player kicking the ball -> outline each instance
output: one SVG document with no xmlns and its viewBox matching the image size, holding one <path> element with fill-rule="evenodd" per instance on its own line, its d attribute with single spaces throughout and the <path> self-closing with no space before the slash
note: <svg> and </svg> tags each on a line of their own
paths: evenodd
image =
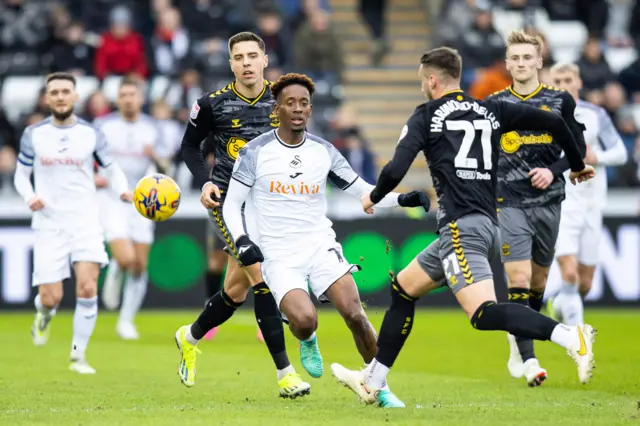
<svg viewBox="0 0 640 426">
<path fill-rule="evenodd" d="M 243 265 L 251 265 L 261 262 L 263 276 L 280 309 L 289 321 L 290 330 L 302 342 L 314 339 L 318 323 L 317 313 L 308 291 L 307 279 L 314 294 L 322 301 L 330 301 L 341 315 L 352 333 L 358 350 L 366 364 L 372 360 L 376 349 L 376 334 L 362 307 L 357 288 L 351 273 L 360 268 L 346 261 L 326 213 L 326 185 L 328 179 L 344 191 L 359 198 L 374 188 L 356 174 L 341 154 L 328 142 L 304 131 L 312 110 L 311 98 L 314 91 L 314 84 L 306 75 L 288 74 L 279 78 L 270 88 L 276 101 L 274 112 L 280 120 L 280 127 L 249 142 L 241 151 L 235 164 L 223 212 Z M 381 202 L 380 207 L 404 206 L 429 208 L 429 200 L 425 194 L 416 191 L 405 194 L 390 193 Z M 376 402 L 385 407 L 404 407 L 402 403 L 385 386 Z M 241 209 L 246 200 L 246 231 L 242 220 Z"/>
<path fill-rule="evenodd" d="M 100 222 L 93 168 L 95 160 L 103 168 L 114 191 L 119 194 L 122 201 L 132 202 L 125 175 L 108 153 L 107 143 L 102 133 L 73 113 L 77 97 L 75 76 L 65 73 L 53 73 L 46 78 L 46 93 L 48 105 L 52 112 L 52 117 L 26 128 L 22 137 L 14 181 L 17 190 L 33 212 L 32 227 L 35 232 L 33 286 L 38 286 L 38 294 L 35 299 L 36 315 L 32 327 L 33 343 L 38 346 L 44 345 L 48 338 L 52 320 L 63 295 L 62 281 L 70 277 L 70 265 L 74 268 L 76 283 L 76 305 L 73 320 L 73 332 L 70 369 L 81 374 L 94 374 L 95 370 L 86 361 L 85 352 L 96 323 L 98 311 L 97 280 L 101 267 L 109 262 L 104 248 L 103 231 Z M 33 172 L 36 190 L 29 181 Z"/>
<path fill-rule="evenodd" d="M 388 374 L 412 329 L 416 301 L 421 296 L 445 283 L 450 287 L 474 328 L 481 330 L 504 330 L 520 336 L 541 340 L 550 340 L 566 349 L 577 365 L 579 379 L 583 384 L 590 378 L 593 367 L 593 345 L 595 330 L 590 326 L 565 326 L 525 306 L 513 303 L 497 303 L 489 261 L 499 256 L 499 236 L 496 202 L 497 171 L 500 139 L 503 133 L 519 128 L 547 130 L 561 143 L 572 170 L 570 176 L 571 182 L 589 180 L 595 173 L 594 168 L 585 165 L 570 130 L 559 115 L 530 107 L 501 101 L 480 101 L 465 95 L 460 89 L 461 59 L 457 51 L 447 48 L 437 48 L 422 55 L 419 72 L 423 90 L 429 101 L 417 107 L 405 126 L 391 162 L 384 167 L 374 190 L 363 198 L 363 209 L 371 209 L 402 180 L 419 152 L 423 151 L 428 159 L 440 206 L 437 216 L 439 238 L 419 254 L 391 283 L 391 305 L 384 318 L 380 332 L 376 357 L 365 371 L 351 371 L 338 364 L 332 364 L 333 375 L 367 403 L 375 403 Z"/>
<path fill-rule="evenodd" d="M 555 85 L 571 94 L 577 103 L 575 114 L 579 121 L 585 124 L 585 141 L 587 146 L 586 163 L 596 166 L 597 173 L 596 177 L 583 185 L 575 186 L 567 184 L 565 189 L 566 198 L 562 204 L 558 237 L 556 245 L 556 255 L 562 274 L 562 287 L 559 294 L 552 301 L 552 311 L 565 323 L 571 325 L 584 324 L 583 298 L 589 292 L 598 260 L 599 241 L 602 233 L 602 209 L 607 198 L 607 177 L 605 167 L 625 164 L 627 160 L 627 151 L 607 112 L 602 108 L 579 99 L 579 92 L 582 87 L 579 69 L 575 64 L 556 64 L 551 69 L 551 77 Z"/>
</svg>

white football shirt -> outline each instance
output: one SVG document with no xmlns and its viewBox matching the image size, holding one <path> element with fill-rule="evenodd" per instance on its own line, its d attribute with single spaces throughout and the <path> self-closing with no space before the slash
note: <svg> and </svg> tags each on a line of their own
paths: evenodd
<svg viewBox="0 0 640 426">
<path fill-rule="evenodd" d="M 251 141 L 242 148 L 235 163 L 229 189 L 223 208 L 224 219 L 233 238 L 237 239 L 243 233 L 243 225 L 240 219 L 240 206 L 246 201 L 246 226 L 249 236 L 261 249 L 266 259 L 289 259 L 296 256 L 304 256 L 305 248 L 324 242 L 328 238 L 335 239 L 332 223 L 326 216 L 327 208 L 326 189 L 328 179 L 337 186 L 358 198 L 374 188 L 355 173 L 346 160 L 333 145 L 323 139 L 305 132 L 303 140 L 298 145 L 286 145 L 278 136 L 276 129 L 262 135 Z M 398 194 L 392 192 L 379 203 L 379 207 L 398 206 Z"/>
<path fill-rule="evenodd" d="M 596 167 L 596 177 L 580 184 L 572 185 L 568 179 L 569 171 L 565 172 L 566 186 L 566 195 L 568 203 L 578 203 L 580 208 L 601 208 L 606 201 L 607 193 L 607 184 L 606 166 L 610 166 L 624 164 L 627 159 L 627 152 L 623 142 L 606 111 L 600 107 L 585 101 L 578 100 L 574 115 L 577 120 L 585 125 L 584 137 L 586 145 L 595 153 L 599 163 Z"/>
<path fill-rule="evenodd" d="M 41 210 L 33 213 L 32 225 L 33 229 L 73 229 L 100 228 L 99 215 L 94 178 L 94 160 L 104 167 L 110 166 L 113 160 L 108 151 L 108 147 L 103 134 L 89 123 L 78 118 L 75 124 L 67 126 L 57 126 L 49 118 L 41 122 L 26 128 L 21 139 L 18 160 L 23 166 L 32 167 L 35 194 L 44 201 L 45 207 Z"/>
<path fill-rule="evenodd" d="M 165 147 L 160 129 L 155 119 L 144 114 L 140 115 L 136 121 L 132 122 L 126 120 L 118 113 L 113 113 L 95 120 L 93 124 L 105 135 L 111 155 L 121 168 L 125 174 L 131 190 L 133 190 L 138 181 L 151 172 L 155 171 L 152 161 L 144 152 L 145 146 L 151 146 L 158 157 L 171 156 L 165 152 Z"/>
</svg>

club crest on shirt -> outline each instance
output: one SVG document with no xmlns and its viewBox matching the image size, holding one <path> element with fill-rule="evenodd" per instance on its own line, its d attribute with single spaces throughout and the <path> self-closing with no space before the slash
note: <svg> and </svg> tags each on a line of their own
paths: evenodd
<svg viewBox="0 0 640 426">
<path fill-rule="evenodd" d="M 408 134 L 408 126 L 406 125 L 404 125 L 401 131 L 401 133 L 397 143 L 399 144 L 402 139 Z"/>
<path fill-rule="evenodd" d="M 193 120 L 197 119 L 200 110 L 200 106 L 198 104 L 197 99 L 192 105 L 192 107 L 190 111 L 189 117 Z"/>
<path fill-rule="evenodd" d="M 247 141 L 243 139 L 235 137 L 231 137 L 228 141 L 227 146 L 227 153 L 231 159 L 235 160 L 238 156 L 239 151 L 246 145 Z"/>
</svg>

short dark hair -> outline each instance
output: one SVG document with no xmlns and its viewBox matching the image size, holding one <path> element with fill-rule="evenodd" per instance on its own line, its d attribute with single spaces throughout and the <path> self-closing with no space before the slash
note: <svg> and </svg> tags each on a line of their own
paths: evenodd
<svg viewBox="0 0 640 426">
<path fill-rule="evenodd" d="M 271 90 L 272 96 L 276 99 L 278 99 L 283 90 L 287 87 L 295 84 L 304 86 L 309 92 L 310 96 L 313 96 L 315 89 L 315 84 L 312 79 L 307 76 L 303 74 L 295 73 L 289 73 L 279 77 L 271 86 Z"/>
<path fill-rule="evenodd" d="M 438 47 L 423 54 L 420 60 L 420 64 L 425 68 L 434 68 L 443 72 L 447 76 L 456 80 L 460 78 L 462 70 L 462 58 L 456 49 L 445 47 Z"/>
<path fill-rule="evenodd" d="M 123 78 L 119 86 L 120 89 L 126 86 L 132 86 L 138 89 L 142 88 L 141 87 L 140 82 L 136 80 L 131 78 Z"/>
<path fill-rule="evenodd" d="M 45 82 L 45 86 L 49 84 L 51 81 L 58 80 L 64 80 L 72 82 L 74 87 L 76 86 L 76 79 L 74 75 L 70 73 L 66 72 L 54 72 L 56 73 L 52 73 L 47 76 Z"/>
<path fill-rule="evenodd" d="M 228 41 L 228 48 L 230 53 L 232 49 L 237 43 L 249 41 L 253 41 L 257 43 L 260 49 L 264 52 L 266 51 L 265 44 L 262 38 L 254 33 L 250 32 L 240 32 L 231 37 Z"/>
</svg>

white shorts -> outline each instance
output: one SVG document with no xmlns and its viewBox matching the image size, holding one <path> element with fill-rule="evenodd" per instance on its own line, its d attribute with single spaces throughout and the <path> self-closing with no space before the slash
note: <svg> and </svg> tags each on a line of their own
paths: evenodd
<svg viewBox="0 0 640 426">
<path fill-rule="evenodd" d="M 100 213 L 101 222 L 105 232 L 105 238 L 107 242 L 119 239 L 123 239 L 130 240 L 136 243 L 152 245 L 154 238 L 155 223 L 141 215 L 132 204 L 123 202 L 108 190 L 99 190 L 98 196 L 101 214 Z"/>
<path fill-rule="evenodd" d="M 602 213 L 598 210 L 579 209 L 572 205 L 565 202 L 562 206 L 561 218 L 559 228 L 559 232 L 556 244 L 556 257 L 571 255 L 576 255 L 580 263 L 587 266 L 597 266 L 599 259 L 599 243 L 602 231 Z"/>
<path fill-rule="evenodd" d="M 77 261 L 98 263 L 103 267 L 108 264 L 108 257 L 105 249 L 102 228 L 70 231 L 66 230 L 46 229 L 34 230 L 34 266 L 32 286 L 57 283 L 71 276 L 71 266 Z"/>
<path fill-rule="evenodd" d="M 267 259 L 261 264 L 262 274 L 266 283 L 279 306 L 285 295 L 295 289 L 301 289 L 308 293 L 310 288 L 314 295 L 322 302 L 328 301 L 324 294 L 333 283 L 346 274 L 360 270 L 360 266 L 350 264 L 344 257 L 341 245 L 332 239 L 323 244 L 317 245 L 304 256 L 296 256 L 294 257 L 307 259 L 299 262 L 291 262 L 292 257 L 288 256 L 281 259 Z"/>
</svg>

